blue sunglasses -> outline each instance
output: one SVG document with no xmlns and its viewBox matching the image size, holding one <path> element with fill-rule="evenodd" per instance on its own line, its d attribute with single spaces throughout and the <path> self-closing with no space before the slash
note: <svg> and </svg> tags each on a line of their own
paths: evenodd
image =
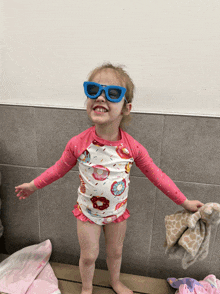
<svg viewBox="0 0 220 294">
<path fill-rule="evenodd" d="M 128 103 L 127 99 L 123 96 L 125 95 L 126 91 L 126 88 L 118 86 L 110 85 L 111 86 L 103 85 L 93 82 L 84 82 L 84 85 L 83 83 L 85 93 L 88 98 L 95 99 L 99 97 L 104 90 L 105 94 L 105 95 L 108 101 L 116 103 L 121 101 L 123 97 L 124 97 L 126 102 Z"/>
</svg>

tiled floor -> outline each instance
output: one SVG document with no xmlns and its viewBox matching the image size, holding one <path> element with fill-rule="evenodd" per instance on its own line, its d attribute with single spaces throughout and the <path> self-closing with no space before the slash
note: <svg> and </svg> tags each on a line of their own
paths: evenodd
<svg viewBox="0 0 220 294">
<path fill-rule="evenodd" d="M 121 281 L 128 287 L 134 291 L 134 293 L 151 294 L 172 294 L 176 292 L 169 287 L 166 281 L 162 279 L 157 279 L 146 277 L 127 274 L 121 274 Z M 81 288 L 81 282 L 79 270 L 78 266 L 63 264 L 55 263 L 51 262 L 51 265 L 59 281 L 59 287 L 62 293 L 63 294 L 68 294 L 72 293 L 76 294 L 80 294 Z M 108 282 L 108 271 L 96 269 L 93 282 L 94 287 L 93 294 L 113 294 L 115 293 L 111 288 Z"/>
<path fill-rule="evenodd" d="M 133 275 L 127 274 L 122 273 L 120 277 L 121 281 L 128 287 L 133 290 L 135 294 L 141 293 L 142 294 L 173 294 L 175 293 L 174 289 L 171 289 L 166 280 Z M 81 294 L 81 280 L 80 276 L 79 267 L 72 265 L 50 262 L 54 272 L 58 280 L 60 290 L 62 294 Z M 95 272 L 93 282 L 94 287 L 93 294 L 113 294 L 115 293 L 111 288 L 108 282 L 108 272 L 104 270 L 96 269 Z M 0 254 L 0 262 L 7 258 L 9 256 L 4 254 Z"/>
</svg>

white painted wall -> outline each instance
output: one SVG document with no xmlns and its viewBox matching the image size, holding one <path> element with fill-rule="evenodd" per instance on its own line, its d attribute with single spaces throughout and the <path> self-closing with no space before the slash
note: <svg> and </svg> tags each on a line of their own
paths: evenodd
<svg viewBox="0 0 220 294">
<path fill-rule="evenodd" d="M 220 0 L 112 0 L 108 1 L 102 0 L 0 0 L 2 28 L 0 32 L 2 38 L 0 104 L 30 105 L 79 109 L 84 108 L 85 100 L 82 84 L 91 70 L 105 61 L 109 61 L 115 64 L 123 64 L 133 79 L 136 86 L 136 90 L 133 111 L 147 113 L 165 113 L 213 116 L 220 117 Z"/>
</svg>

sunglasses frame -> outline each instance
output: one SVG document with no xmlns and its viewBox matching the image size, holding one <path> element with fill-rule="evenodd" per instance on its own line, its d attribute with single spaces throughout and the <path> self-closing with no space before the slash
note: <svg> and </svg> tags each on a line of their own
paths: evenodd
<svg viewBox="0 0 220 294">
<path fill-rule="evenodd" d="M 123 98 L 124 97 L 127 104 L 128 102 L 126 98 L 125 99 L 126 88 L 120 86 L 108 85 L 103 85 L 93 82 L 86 81 L 88 82 L 84 82 L 83 87 L 84 85 L 84 91 L 87 97 L 93 99 L 94 99 L 98 98 L 101 94 L 104 89 L 105 93 L 105 96 L 107 100 L 111 102 L 116 103 L 120 102 Z M 119 98 L 115 99 L 113 99 L 109 96 L 108 91 L 110 88 L 118 90 L 117 89 L 121 91 L 121 94 Z M 89 85 L 93 85 L 98 87 L 99 89 L 98 93 L 95 95 L 89 95 L 89 94 L 87 90 L 87 86 Z"/>
</svg>

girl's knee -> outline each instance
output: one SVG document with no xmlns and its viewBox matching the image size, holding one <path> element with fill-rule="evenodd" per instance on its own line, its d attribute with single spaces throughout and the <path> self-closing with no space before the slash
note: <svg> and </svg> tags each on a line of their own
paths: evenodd
<svg viewBox="0 0 220 294">
<path fill-rule="evenodd" d="M 122 252 L 123 246 L 114 247 L 108 246 L 106 249 L 106 251 L 107 257 L 111 258 L 115 258 L 116 259 L 121 257 L 122 256 Z"/>
<path fill-rule="evenodd" d="M 98 252 L 81 252 L 80 257 L 81 262 L 86 265 L 90 265 L 94 263 L 95 263 L 96 260 L 98 256 Z"/>
</svg>

